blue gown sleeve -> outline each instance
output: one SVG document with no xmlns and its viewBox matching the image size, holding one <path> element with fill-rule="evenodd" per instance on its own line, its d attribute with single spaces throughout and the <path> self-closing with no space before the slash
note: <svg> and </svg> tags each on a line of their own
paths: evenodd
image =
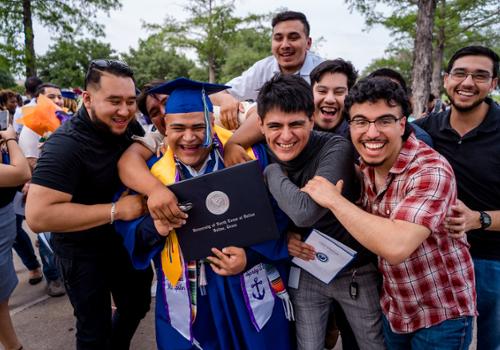
<svg viewBox="0 0 500 350">
<path fill-rule="evenodd" d="M 154 226 L 153 221 L 150 215 L 147 215 L 131 221 L 117 221 L 115 224 L 116 231 L 122 236 L 124 245 L 131 258 L 134 268 L 139 269 L 144 269 L 150 266 L 150 262 L 156 254 L 160 252 L 164 244 L 165 238 L 159 235 Z"/>
<path fill-rule="evenodd" d="M 165 240 L 164 237 L 160 236 L 154 226 L 153 220 L 150 215 L 145 215 L 134 220 L 128 221 L 116 221 L 114 225 L 116 231 L 122 236 L 124 245 L 131 258 L 134 268 L 139 269 L 144 269 L 150 266 L 150 262 L 153 258 L 162 248 Z M 147 166 L 150 168 L 161 158 L 154 155 L 147 161 Z M 113 201 L 118 201 L 122 194 L 126 189 L 123 185 L 115 195 Z M 131 191 L 130 194 L 135 194 L 135 191 Z"/>
</svg>

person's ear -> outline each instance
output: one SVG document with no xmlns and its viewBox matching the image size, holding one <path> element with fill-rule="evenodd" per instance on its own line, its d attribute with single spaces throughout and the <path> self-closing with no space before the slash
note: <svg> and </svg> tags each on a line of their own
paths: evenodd
<svg viewBox="0 0 500 350">
<path fill-rule="evenodd" d="M 87 91 L 83 91 L 82 96 L 82 100 L 85 107 L 89 110 L 91 106 L 91 102 L 92 98 L 90 93 Z"/>
</svg>

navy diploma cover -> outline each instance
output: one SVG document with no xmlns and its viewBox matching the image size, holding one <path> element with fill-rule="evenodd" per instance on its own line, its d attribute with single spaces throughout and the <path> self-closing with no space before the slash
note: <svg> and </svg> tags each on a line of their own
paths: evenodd
<svg viewBox="0 0 500 350">
<path fill-rule="evenodd" d="M 257 161 L 248 162 L 207 174 L 192 178 L 170 185 L 169 189 L 177 196 L 179 203 L 192 205 L 191 209 L 187 212 L 189 216 L 185 225 L 176 230 L 183 254 L 185 260 L 194 260 L 210 256 L 212 247 L 220 249 L 229 246 L 244 247 L 270 240 L 279 238 L 279 234 L 267 191 L 259 165 Z"/>
</svg>

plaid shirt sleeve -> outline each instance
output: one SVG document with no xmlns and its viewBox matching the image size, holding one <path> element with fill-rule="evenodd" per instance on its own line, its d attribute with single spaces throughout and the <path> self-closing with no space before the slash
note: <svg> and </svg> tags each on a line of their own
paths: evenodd
<svg viewBox="0 0 500 350">
<path fill-rule="evenodd" d="M 454 175 L 451 169 L 445 166 L 428 166 L 412 174 L 405 184 L 403 190 L 405 194 L 402 199 L 393 210 L 391 214 L 391 218 L 405 221 L 425 226 L 432 231 L 436 231 L 439 225 L 443 223 L 444 219 L 451 204 L 455 203 L 456 199 L 456 185 Z"/>
</svg>

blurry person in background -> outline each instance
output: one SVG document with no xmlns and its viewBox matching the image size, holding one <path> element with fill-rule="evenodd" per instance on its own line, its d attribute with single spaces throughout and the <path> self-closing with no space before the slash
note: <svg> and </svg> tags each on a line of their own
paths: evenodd
<svg viewBox="0 0 500 350">
<path fill-rule="evenodd" d="M 9 312 L 8 305 L 9 298 L 18 282 L 12 258 L 12 246 L 16 236 L 16 219 L 12 202 L 18 187 L 30 179 L 31 173 L 28 163 L 17 144 L 16 133 L 11 125 L 7 130 L 0 131 L 0 145 L 2 156 L 0 167 L 0 277 L 0 343 L 8 350 L 18 350 L 22 348 L 13 327 Z"/>
</svg>

